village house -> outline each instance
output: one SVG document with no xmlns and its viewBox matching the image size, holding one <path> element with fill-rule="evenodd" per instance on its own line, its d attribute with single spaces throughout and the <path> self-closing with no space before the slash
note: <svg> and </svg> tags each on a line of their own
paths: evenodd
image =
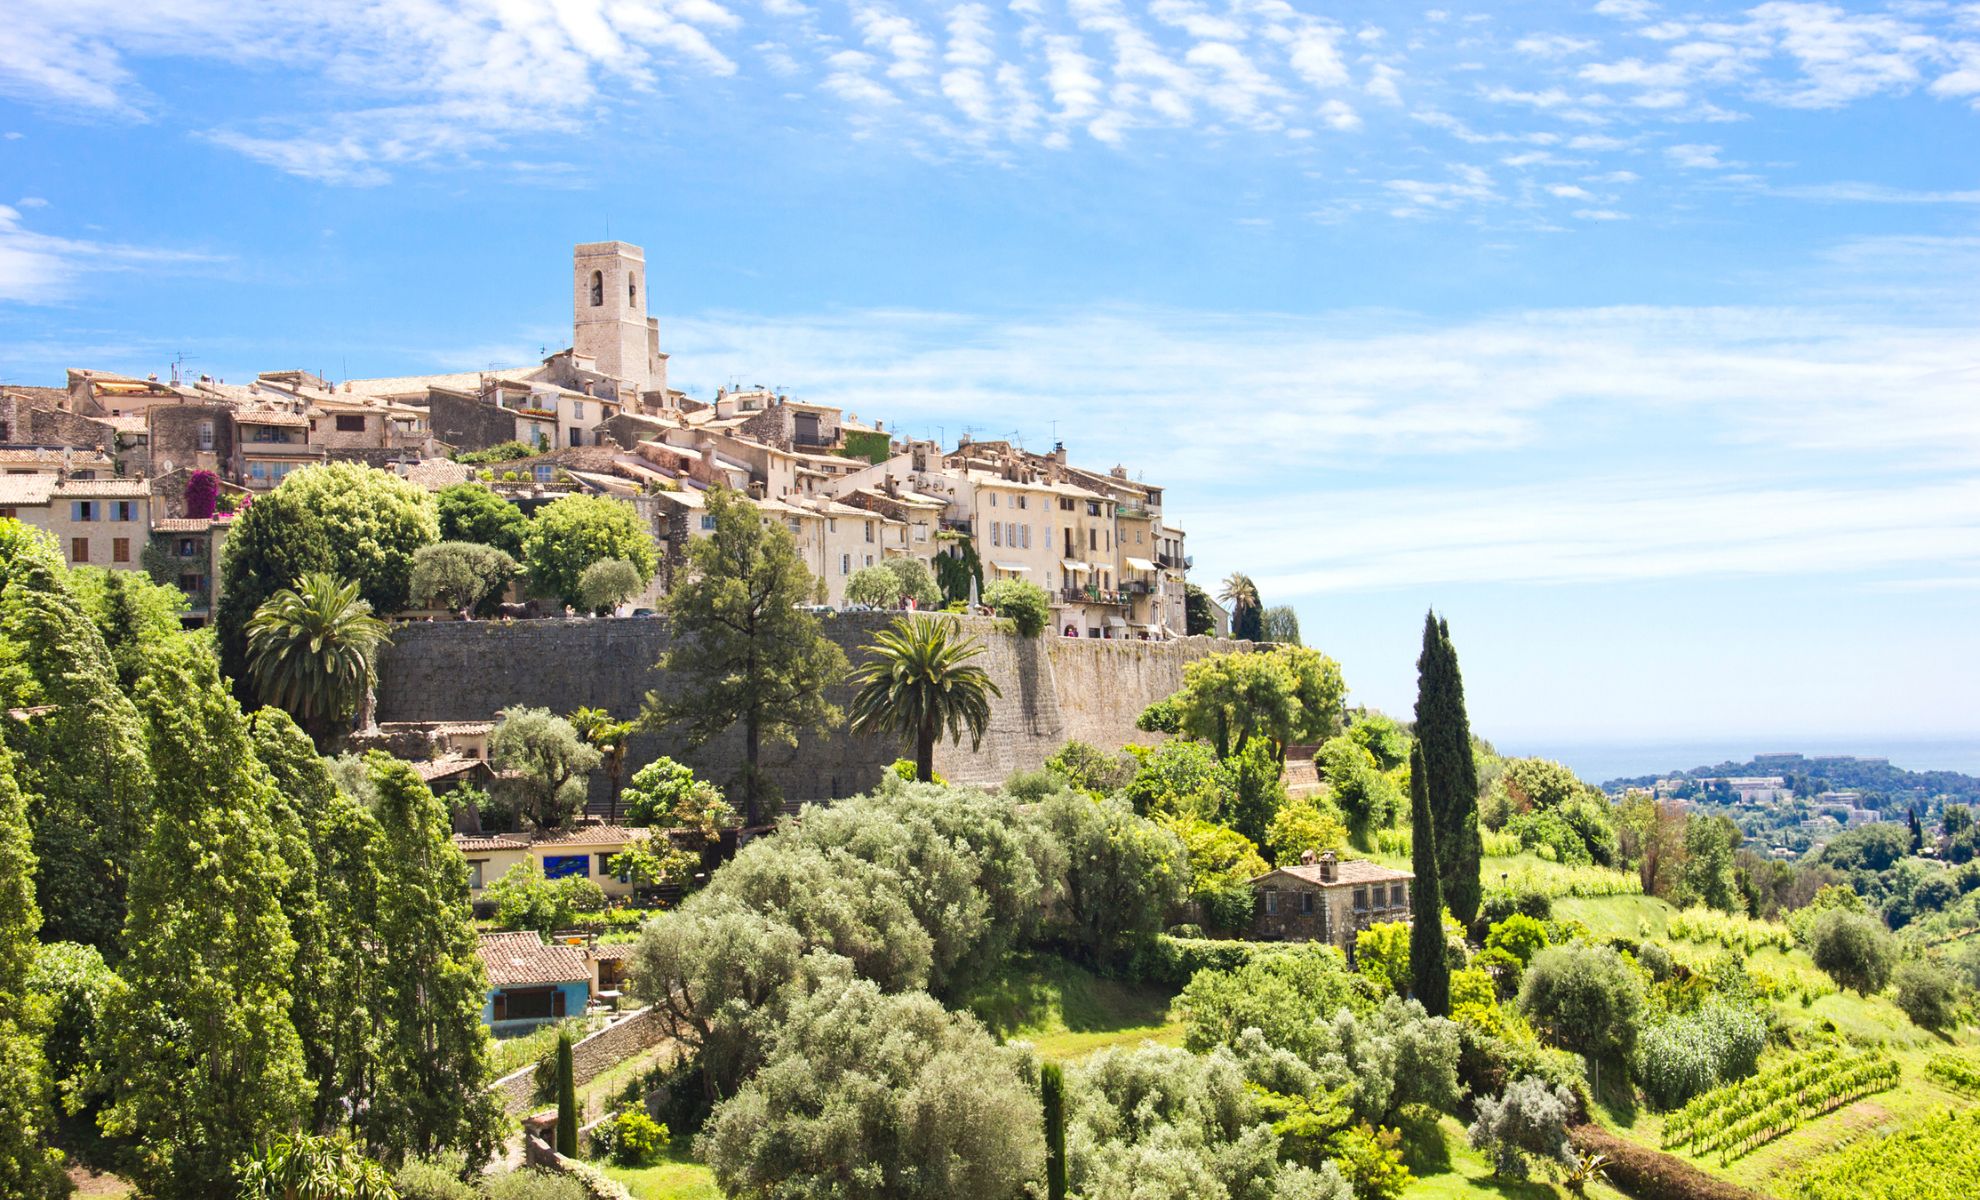
<svg viewBox="0 0 1980 1200">
<path fill-rule="evenodd" d="M 1300 865 L 1281 867 L 1252 879 L 1255 901 L 1251 936 L 1258 940 L 1327 942 L 1351 953 L 1357 933 L 1378 922 L 1410 922 L 1409 887 L 1414 874 L 1363 860 L 1341 860 L 1331 851 L 1316 856 L 1308 850 Z"/>
<path fill-rule="evenodd" d="M 453 840 L 468 862 L 471 897 L 480 901 L 486 888 L 517 865 L 533 861 L 548 880 L 570 877 L 590 879 L 610 898 L 629 897 L 635 890 L 631 880 L 611 873 L 610 861 L 629 846 L 650 837 L 649 830 L 602 824 L 581 824 L 567 831 L 503 834 L 456 834 Z"/>
<path fill-rule="evenodd" d="M 548 944 L 534 931 L 482 934 L 477 949 L 487 974 L 488 984 L 482 1020 L 497 1036 L 521 1033 L 545 1022 L 583 1015 L 589 1009 L 595 969 L 581 946 L 557 942 Z"/>
<path fill-rule="evenodd" d="M 11 517 L 55 536 L 69 565 L 135 570 L 141 568 L 141 556 L 150 536 L 150 485 L 144 480 L 64 478 L 56 474 L 0 475 L 0 517 Z"/>
</svg>

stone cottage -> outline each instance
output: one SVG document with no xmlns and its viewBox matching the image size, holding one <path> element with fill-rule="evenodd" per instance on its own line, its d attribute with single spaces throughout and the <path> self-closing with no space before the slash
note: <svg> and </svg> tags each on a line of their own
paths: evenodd
<svg viewBox="0 0 1980 1200">
<path fill-rule="evenodd" d="M 1299 865 L 1279 868 L 1252 879 L 1255 902 L 1251 933 L 1255 939 L 1325 941 L 1349 952 L 1359 931 L 1379 922 L 1410 922 L 1409 871 L 1385 867 L 1367 860 L 1339 860 L 1332 851 L 1316 856 L 1309 850 Z"/>
</svg>

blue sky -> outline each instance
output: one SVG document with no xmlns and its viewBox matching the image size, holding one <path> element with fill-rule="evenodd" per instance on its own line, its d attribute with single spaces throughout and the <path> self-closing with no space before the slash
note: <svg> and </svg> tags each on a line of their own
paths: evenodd
<svg viewBox="0 0 1980 1200">
<path fill-rule="evenodd" d="M 932 3 L 802 0 L 413 0 L 403 3 L 24 0 L 0 31 L 0 379 L 55 383 L 66 366 L 162 372 L 175 353 L 223 378 L 300 365 L 338 377 L 511 364 L 568 341 L 568 246 L 610 235 L 643 244 L 676 386 L 766 383 L 916 432 L 1017 437 L 1165 481 L 1205 582 L 1243 568 L 1346 668 L 1357 699 L 1407 712 L 1422 610 L 1449 614 L 1481 731 L 1520 744 L 1697 737 L 1976 736 L 1980 588 L 1980 3 L 1440 5 L 1090 0 Z"/>
</svg>

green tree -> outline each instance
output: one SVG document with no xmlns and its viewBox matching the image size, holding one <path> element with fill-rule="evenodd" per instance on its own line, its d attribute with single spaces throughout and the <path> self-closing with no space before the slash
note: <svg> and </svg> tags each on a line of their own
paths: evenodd
<svg viewBox="0 0 1980 1200">
<path fill-rule="evenodd" d="M 260 497 L 233 523 L 222 553 L 223 588 L 214 617 L 224 675 L 232 679 L 244 703 L 251 697 L 246 625 L 266 600 L 308 574 L 324 571 L 357 584 L 359 597 L 377 614 L 396 613 L 409 605 L 413 557 L 420 548 L 439 539 L 434 498 L 423 488 L 386 471 L 354 463 L 333 463 L 296 470 L 271 492 Z"/>
<path fill-rule="evenodd" d="M 1481 898 L 1480 867 L 1482 844 L 1477 814 L 1478 783 L 1460 670 L 1446 623 L 1432 612 L 1426 615 L 1422 651 L 1418 660 L 1419 681 L 1415 733 L 1420 746 L 1433 826 L 1437 830 L 1441 887 L 1444 903 L 1460 923 L 1468 927 L 1476 918 Z"/>
<path fill-rule="evenodd" d="M 164 1199 L 224 1194 L 235 1162 L 296 1124 L 308 1099 L 302 1049 L 289 1012 L 296 947 L 280 905 L 290 877 L 270 815 L 278 801 L 270 776 L 256 757 L 245 720 L 202 644 L 168 643 L 152 652 L 137 693 L 156 771 L 150 833 L 133 869 L 121 975 L 127 987 L 115 995 L 104 1023 L 113 1100 L 98 1117 L 106 1132 L 138 1140 L 134 1179 L 150 1195 Z"/>
<path fill-rule="evenodd" d="M 1380 712 L 1365 708 L 1357 708 L 1351 715 L 1345 734 L 1370 752 L 1380 770 L 1387 772 L 1405 764 L 1411 760 L 1413 738 L 1395 720 Z"/>
<path fill-rule="evenodd" d="M 1816 966 L 1831 976 L 1838 985 L 1868 995 L 1881 991 L 1889 983 L 1897 956 L 1894 940 L 1881 922 L 1867 915 L 1842 909 L 1830 909 L 1820 913 L 1809 927 L 1809 948 Z"/>
<path fill-rule="evenodd" d="M 934 557 L 933 567 L 936 580 L 942 591 L 944 601 L 951 604 L 966 603 L 982 593 L 984 589 L 980 560 L 972 541 L 967 535 L 945 535 L 942 539 L 950 543 L 949 550 Z"/>
<path fill-rule="evenodd" d="M 1960 994 L 1957 978 L 1947 969 L 1929 961 L 1914 959 L 1899 964 L 1893 975 L 1896 988 L 1896 1002 L 1912 1021 L 1922 1028 L 1936 1031 L 1949 1027 L 1955 1020 Z"/>
<path fill-rule="evenodd" d="M 939 607 L 943 603 L 941 590 L 927 566 L 918 559 L 906 557 L 895 557 L 882 560 L 881 566 L 895 577 L 901 604 L 912 599 L 919 608 L 928 609 Z"/>
<path fill-rule="evenodd" d="M 1398 996 L 1405 994 L 1411 983 L 1412 929 L 1401 922 L 1377 922 L 1358 932 L 1355 939 L 1355 964 L 1358 971 L 1376 983 L 1385 991 Z"/>
<path fill-rule="evenodd" d="M 487 1039 L 480 1020 L 488 981 L 477 953 L 465 859 L 453 843 L 447 810 L 406 763 L 375 753 L 367 760 L 383 837 L 379 853 L 392 870 L 379 895 L 374 948 L 379 966 L 368 1010 L 383 1032 L 374 1095 L 358 1126 L 367 1144 L 389 1162 L 456 1149 L 467 1151 L 472 1162 L 483 1162 L 493 1147 L 500 1114 L 488 1092 Z"/>
<path fill-rule="evenodd" d="M 1234 830 L 1190 816 L 1165 816 L 1157 820 L 1183 843 L 1190 863 L 1190 899 L 1196 903 L 1206 925 L 1221 930 L 1241 930 L 1249 924 L 1255 902 L 1250 881 L 1270 869 L 1252 842 Z"/>
<path fill-rule="evenodd" d="M 573 608 L 583 608 L 582 575 L 593 564 L 612 558 L 632 564 L 642 589 L 652 577 L 658 561 L 653 539 L 634 508 L 628 502 L 608 497 L 574 495 L 561 498 L 539 510 L 530 522 L 524 541 L 524 558 L 534 586 Z"/>
<path fill-rule="evenodd" d="M 1289 799 L 1275 814 L 1267 831 L 1267 846 L 1271 849 L 1274 862 L 1281 866 L 1299 863 L 1307 851 L 1319 854 L 1330 850 L 1339 851 L 1347 845 L 1348 831 L 1340 813 L 1326 798 L 1316 796 Z"/>
<path fill-rule="evenodd" d="M 1357 742 L 1343 735 L 1326 741 L 1315 755 L 1316 766 L 1329 786 L 1330 799 L 1345 819 L 1350 842 L 1364 852 L 1374 849 L 1374 831 L 1395 825 L 1398 815 L 1399 799 L 1394 783 L 1377 769 L 1375 759 Z"/>
<path fill-rule="evenodd" d="M 1264 842 L 1275 818 L 1287 801 L 1287 791 L 1283 780 L 1282 765 L 1269 744 L 1261 740 L 1255 740 L 1229 760 L 1236 786 L 1236 793 L 1225 819 L 1236 831 L 1255 842 Z"/>
<path fill-rule="evenodd" d="M 321 572 L 304 576 L 294 589 L 279 590 L 258 608 L 247 626 L 250 671 L 258 698 L 290 713 L 322 749 L 339 740 L 342 727 L 354 713 L 367 725 L 378 649 L 389 640 L 387 627 L 358 595 L 358 585 Z"/>
<path fill-rule="evenodd" d="M 1261 615 L 1261 628 L 1262 640 L 1283 645 L 1301 646 L 1300 628 L 1296 611 L 1290 606 L 1280 605 L 1264 609 Z"/>
<path fill-rule="evenodd" d="M 892 609 L 900 607 L 901 595 L 898 577 L 880 564 L 861 568 L 849 577 L 844 587 L 846 603 L 881 609 Z"/>
<path fill-rule="evenodd" d="M 1215 626 L 1211 598 L 1205 590 L 1194 584 L 1185 584 L 1185 632 L 1187 636 L 1202 636 L 1215 635 Z"/>
<path fill-rule="evenodd" d="M 1234 571 L 1224 582 L 1218 598 L 1228 606 L 1231 616 L 1231 634 L 1233 638 L 1256 642 L 1263 641 L 1262 607 L 1256 583 L 1246 574 Z"/>
<path fill-rule="evenodd" d="M 134 687 L 145 647 L 183 632 L 181 616 L 190 604 L 185 593 L 173 584 L 155 582 L 145 574 L 126 570 L 86 567 L 71 568 L 67 581 L 83 609 L 97 627 L 117 673 L 119 685 L 128 692 Z"/>
<path fill-rule="evenodd" d="M 378 978 L 374 961 L 378 894 L 393 874 L 380 858 L 383 832 L 371 810 L 336 785 L 327 761 L 317 755 L 307 736 L 279 709 L 263 708 L 249 718 L 255 754 L 271 775 L 279 802 L 270 810 L 282 855 L 293 871 L 281 899 L 297 949 L 290 1015 L 302 1044 L 306 1073 L 316 1089 L 307 1126 L 323 1133 L 339 1127 L 349 1112 L 367 1108 L 376 1079 L 381 1034 L 370 1004 Z"/>
<path fill-rule="evenodd" d="M 603 559 L 585 568 L 580 577 L 578 591 L 582 609 L 599 616 L 609 615 L 644 591 L 651 575 L 642 575 L 633 564 L 622 559 Z"/>
<path fill-rule="evenodd" d="M 705 843 L 717 840 L 722 829 L 736 824 L 736 813 L 713 785 L 697 778 L 689 767 L 662 756 L 638 770 L 625 792 L 626 820 L 630 825 L 693 832 Z"/>
<path fill-rule="evenodd" d="M 1240 652 L 1215 655 L 1187 664 L 1183 689 L 1175 696 L 1177 722 L 1181 731 L 1212 744 L 1221 759 L 1239 755 L 1254 736 L 1267 740 L 1277 761 L 1283 764 L 1286 747 L 1293 742 L 1325 741 L 1340 731 L 1345 686 L 1337 663 L 1314 650 L 1286 645 L 1267 652 Z"/>
<path fill-rule="evenodd" d="M 521 773 L 515 785 L 521 797 L 520 810 L 539 830 L 563 829 L 584 803 L 588 776 L 604 762 L 602 752 L 582 740 L 570 722 L 541 708 L 517 707 L 503 710 L 489 738 L 489 757 L 497 768 Z"/>
<path fill-rule="evenodd" d="M 240 1167 L 238 1200 L 398 1200 L 396 1192 L 383 1166 L 365 1157 L 362 1148 L 342 1134 L 323 1136 L 285 1134 Z"/>
<path fill-rule="evenodd" d="M 0 747 L 0 1194 L 27 1199 L 67 1196 L 69 1189 L 61 1152 L 52 1148 L 54 1128 L 49 1069 L 41 1046 L 49 1015 L 47 1002 L 29 991 L 29 972 L 36 959 L 36 933 L 41 923 L 34 892 L 34 861 L 24 799 L 15 779 L 11 755 Z"/>
<path fill-rule="evenodd" d="M 800 610 L 811 593 L 811 579 L 782 524 L 765 527 L 749 499 L 731 490 L 717 487 L 708 494 L 706 513 L 715 525 L 710 535 L 693 540 L 688 552 L 689 577 L 669 594 L 665 607 L 675 639 L 660 666 L 681 685 L 674 695 L 648 694 L 647 714 L 654 723 L 681 727 L 691 745 L 702 745 L 733 726 L 742 725 L 744 746 L 735 788 L 751 825 L 763 822 L 776 791 L 760 767 L 764 742 L 794 743 L 799 731 L 828 728 L 841 718 L 826 693 L 847 671 L 845 655 L 822 634 L 816 617 Z"/>
<path fill-rule="evenodd" d="M 569 1027 L 560 1028 L 556 1052 L 557 1119 L 555 1133 L 557 1153 L 574 1159 L 578 1154 L 579 1114 L 577 1104 L 572 1032 Z"/>
<path fill-rule="evenodd" d="M 478 483 L 462 483 L 443 488 L 435 496 L 440 539 L 444 542 L 476 543 L 493 548 L 515 560 L 520 560 L 523 554 L 523 539 L 529 523 L 517 506 Z"/>
<path fill-rule="evenodd" d="M 626 759 L 630 749 L 630 740 L 639 727 L 635 721 L 614 719 L 606 709 L 586 706 L 578 708 L 568 719 L 579 738 L 599 752 L 609 785 L 609 821 L 617 823 Z"/>
<path fill-rule="evenodd" d="M 485 614 L 520 570 L 518 562 L 505 551 L 478 542 L 449 540 L 422 547 L 414 556 L 410 587 L 411 596 L 416 603 L 457 612 L 478 612 Z"/>
<path fill-rule="evenodd" d="M 1738 827 L 1727 816 L 1693 813 L 1687 823 L 1685 833 L 1685 859 L 1682 869 L 1682 888 L 1686 896 L 1707 907 L 1728 912 L 1744 912 L 1744 905 L 1735 880 L 1735 853 L 1741 837 Z"/>
<path fill-rule="evenodd" d="M 1430 805 L 1420 745 L 1411 747 L 1411 866 L 1414 877 L 1410 886 L 1412 913 L 1410 952 L 1412 993 L 1431 1016 L 1447 1016 L 1450 1010 L 1449 970 L 1444 951 L 1441 887 L 1435 824 Z"/>
<path fill-rule="evenodd" d="M 1136 816 L 1125 803 L 1113 800 L 1100 801 L 1067 789 L 1041 804 L 1039 817 L 1062 848 L 1066 867 L 1061 899 L 1053 914 L 1059 939 L 1092 961 L 1107 961 L 1160 931 L 1169 910 L 1182 901 L 1189 883 L 1188 857 L 1178 838 L 1155 823 Z"/>
<path fill-rule="evenodd" d="M 1020 636 L 1035 637 L 1044 632 L 1051 619 L 1051 598 L 1044 588 L 1024 580 L 1008 579 L 997 581 L 982 593 L 981 601 L 999 616 L 1013 622 Z"/>
<path fill-rule="evenodd" d="M 1595 1069 L 1603 1062 L 1627 1063 L 1634 1050 L 1647 1002 L 1642 977 L 1610 947 L 1576 943 L 1540 951 L 1534 958 L 1523 979 L 1518 1001 L 1520 1010 L 1549 1043 L 1584 1055 Z"/>
<path fill-rule="evenodd" d="M 850 706 L 851 728 L 856 733 L 900 735 L 913 741 L 918 781 L 932 782 L 935 744 L 943 737 L 959 742 L 966 729 L 975 750 L 990 722 L 990 700 L 1002 693 L 983 668 L 972 661 L 984 652 L 977 639 L 963 637 L 955 618 L 915 614 L 897 618 L 889 628 L 876 634 L 867 651 L 868 659 L 851 676 L 858 689 Z"/>
<path fill-rule="evenodd" d="M 27 802 L 44 939 L 92 944 L 113 960 L 119 955 L 129 874 L 141 840 L 152 777 L 141 720 L 129 697 L 121 690 L 104 641 L 67 586 L 67 576 L 52 538 L 10 520 L 0 521 L 0 706 L 17 716 L 0 722 L 0 741 L 14 752 L 14 771 Z"/>
<path fill-rule="evenodd" d="M 1065 1155 L 1065 1103 L 1063 1068 L 1058 1062 L 1047 1061 L 1040 1065 L 1041 1100 L 1045 1130 L 1045 1159 L 1047 1200 L 1066 1200 L 1067 1190 Z"/>
<path fill-rule="evenodd" d="M 1144 756 L 1135 775 L 1121 793 L 1140 815 L 1174 814 L 1187 815 L 1213 822 L 1220 820 L 1236 800 L 1237 780 L 1232 768 L 1217 759 L 1208 746 L 1194 742 L 1172 739 Z"/>
</svg>

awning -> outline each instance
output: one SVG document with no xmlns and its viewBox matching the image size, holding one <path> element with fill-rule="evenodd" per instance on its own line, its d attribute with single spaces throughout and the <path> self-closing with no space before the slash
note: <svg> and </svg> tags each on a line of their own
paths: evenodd
<svg viewBox="0 0 1980 1200">
<path fill-rule="evenodd" d="M 1106 624 L 1113 627 L 1127 627 L 1128 623 L 1125 618 L 1117 614 L 1107 614 L 1106 620 Z"/>
<path fill-rule="evenodd" d="M 1011 573 L 1029 573 L 1030 569 L 1027 565 L 1019 563 L 1012 563 L 997 561 L 993 561 L 992 565 L 999 570 Z"/>
<path fill-rule="evenodd" d="M 1062 560 L 1061 566 L 1069 572 L 1090 573 L 1091 567 L 1087 564 L 1078 562 L 1071 560 Z"/>
<path fill-rule="evenodd" d="M 1145 571 L 1152 572 L 1158 569 L 1155 563 L 1149 560 L 1135 557 L 1127 557 L 1125 561 L 1129 569 L 1139 571 Z"/>
</svg>

